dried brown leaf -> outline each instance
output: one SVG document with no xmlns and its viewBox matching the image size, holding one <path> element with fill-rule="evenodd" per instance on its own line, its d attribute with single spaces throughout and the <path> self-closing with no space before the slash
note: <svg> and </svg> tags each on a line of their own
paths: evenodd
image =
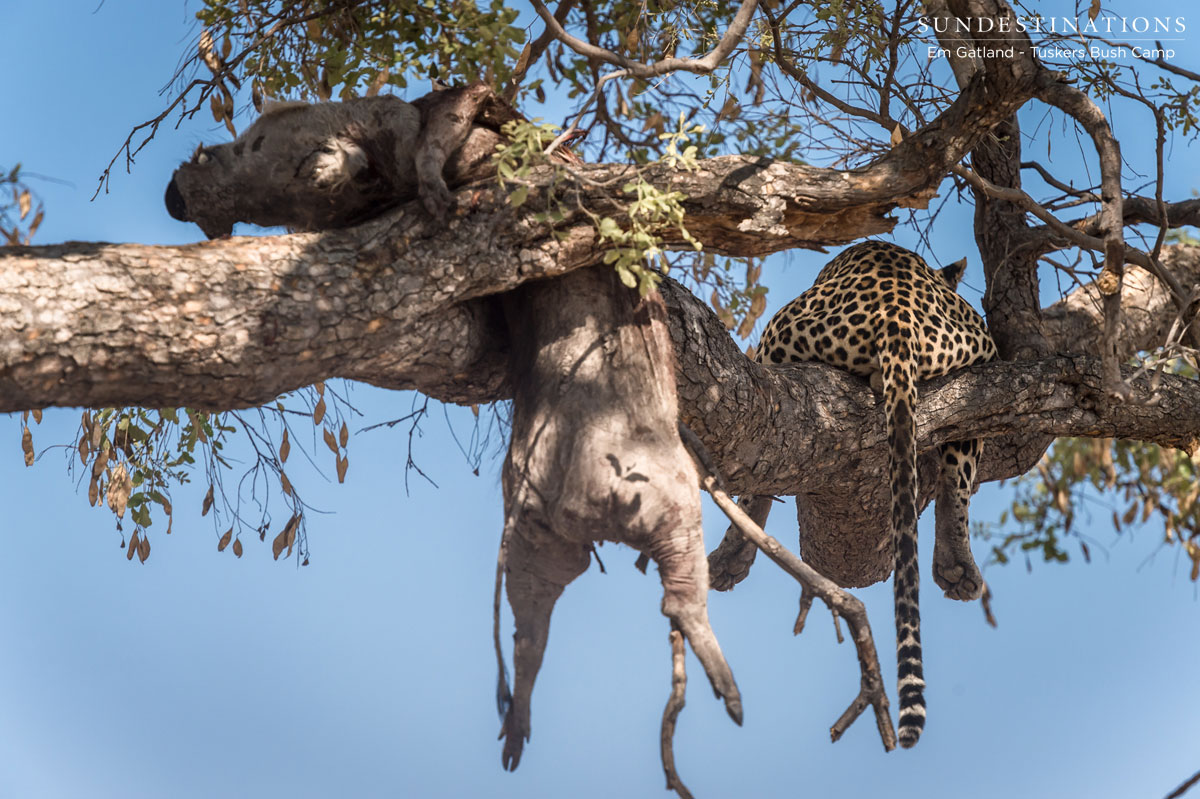
<svg viewBox="0 0 1200 799">
<path fill-rule="evenodd" d="M 285 495 L 291 496 L 293 493 L 292 485 L 284 472 L 280 472 L 280 477 L 281 487 Z"/>
<path fill-rule="evenodd" d="M 277 560 L 285 547 L 287 548 L 289 557 L 291 555 L 300 518 L 299 514 L 293 514 L 282 530 L 274 539 L 272 544 L 273 558 Z"/>
<path fill-rule="evenodd" d="M 218 546 L 218 552 L 222 552 L 227 547 L 231 540 L 233 531 L 232 527 L 219 539 Z"/>
<path fill-rule="evenodd" d="M 752 317 L 746 316 L 742 321 L 737 330 L 737 335 L 741 338 L 746 338 L 753 332 L 754 320 Z"/>
<path fill-rule="evenodd" d="M 212 34 L 210 30 L 206 29 L 202 31 L 198 44 L 198 51 L 200 56 L 206 65 L 214 75 L 220 71 L 223 65 L 220 59 L 217 55 L 214 49 L 214 42 Z"/>
<path fill-rule="evenodd" d="M 285 527 L 273 540 L 272 545 L 273 559 L 277 560 L 282 553 L 286 546 L 287 532 Z"/>
<path fill-rule="evenodd" d="M 90 479 L 88 495 L 90 506 L 95 507 L 99 498 L 99 484 L 98 477 L 94 476 Z"/>
<path fill-rule="evenodd" d="M 347 447 L 349 435 L 348 427 L 344 421 L 339 432 L 339 443 L 342 448 Z M 478 415 L 478 407 L 474 405 L 476 416 Z"/>
<path fill-rule="evenodd" d="M 24 454 L 24 461 L 26 466 L 32 466 L 34 462 L 34 452 L 31 432 L 28 426 L 24 426 L 22 434 L 21 446 Z"/>
<path fill-rule="evenodd" d="M 339 483 L 344 483 L 346 473 L 348 469 L 348 457 L 344 457 L 339 455 L 336 466 Z"/>
<path fill-rule="evenodd" d="M 214 487 L 211 483 L 202 502 L 202 517 L 206 515 L 210 510 L 213 504 L 214 498 Z"/>
<path fill-rule="evenodd" d="M 30 211 L 32 206 L 32 197 L 30 192 L 26 189 L 20 193 L 18 200 L 20 219 L 24 219 Z"/>
<path fill-rule="evenodd" d="M 891 145 L 894 147 L 900 144 L 903 140 L 903 133 L 899 124 L 897 124 L 892 131 L 890 139 Z"/>
<path fill-rule="evenodd" d="M 337 441 L 332 431 L 327 428 L 323 428 L 323 439 L 329 449 L 335 454 L 337 454 L 339 449 Z"/>
<path fill-rule="evenodd" d="M 105 447 L 97 456 L 93 462 L 92 469 L 92 475 L 93 479 L 98 479 L 100 475 L 103 471 L 107 463 L 108 455 L 111 450 Z"/>
<path fill-rule="evenodd" d="M 35 423 L 40 424 L 43 414 L 41 409 L 33 409 L 32 413 Z"/>
<path fill-rule="evenodd" d="M 137 552 L 140 562 L 144 563 L 149 556 L 150 552 L 150 545 L 147 538 L 143 536 L 139 542 Z"/>
<path fill-rule="evenodd" d="M 1095 20 L 1101 10 L 1101 0 L 1092 0 L 1088 12 L 1088 18 L 1090 22 Z"/>
<path fill-rule="evenodd" d="M 131 537 L 127 547 L 126 556 L 127 560 L 132 560 L 133 557 L 139 545 L 139 538 L 137 530 L 135 530 Z"/>
<path fill-rule="evenodd" d="M 132 482 L 125 464 L 121 462 L 112 472 L 109 481 L 106 497 L 107 503 L 119 519 L 123 517 L 132 488 Z"/>
<path fill-rule="evenodd" d="M 288 430 L 285 428 L 279 450 L 280 463 L 285 463 L 290 452 L 290 444 Z"/>
<path fill-rule="evenodd" d="M 732 120 L 740 116 L 742 110 L 740 105 L 736 98 L 731 93 L 727 98 L 718 114 L 718 118 Z"/>
<path fill-rule="evenodd" d="M 243 546 L 239 538 L 233 542 L 232 550 L 236 557 L 238 558 L 242 557 L 243 551 Z"/>
<path fill-rule="evenodd" d="M 314 409 L 313 414 L 313 419 L 314 425 L 319 425 L 323 420 L 326 410 L 326 404 L 323 396 Z"/>
<path fill-rule="evenodd" d="M 78 452 L 82 464 L 86 466 L 89 452 L 89 444 L 87 436 L 83 434 L 78 443 Z"/>
</svg>

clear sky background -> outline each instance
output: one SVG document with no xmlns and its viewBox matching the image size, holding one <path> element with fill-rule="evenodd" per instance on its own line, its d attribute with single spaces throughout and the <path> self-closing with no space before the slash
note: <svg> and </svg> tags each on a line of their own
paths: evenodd
<svg viewBox="0 0 1200 799">
<path fill-rule="evenodd" d="M 658 580 L 634 571 L 635 552 L 610 545 L 601 550 L 608 574 L 593 568 L 569 587 L 556 607 L 549 647 L 533 700 L 533 735 L 516 774 L 501 771 L 490 633 L 492 580 L 501 520 L 498 453 L 474 476 L 449 431 L 470 435 L 470 412 L 438 408 L 424 426 L 414 453 L 439 488 L 417 478 L 403 487 L 404 432 L 384 429 L 353 438 L 346 485 L 314 473 L 293 477 L 310 502 L 332 513 L 310 520 L 311 566 L 271 561 L 269 546 L 249 538 L 241 561 L 215 547 L 221 531 L 199 513 L 204 485 L 176 490 L 174 533 L 151 528 L 153 553 L 145 565 L 127 562 L 109 512 L 88 507 L 85 490 L 65 473 L 69 452 L 46 447 L 72 441 L 80 411 L 51 409 L 33 435 L 41 457 L 32 469 L 22 465 L 19 418 L 0 419 L 0 484 L 5 502 L 0 579 L 0 797 L 559 797 L 665 797 L 657 747 L 659 721 L 670 683 L 669 649 Z M 858 674 L 852 645 L 840 645 L 819 602 L 802 637 L 791 637 L 798 587 L 766 561 L 735 592 L 710 596 L 712 621 L 744 695 L 746 724 L 730 723 L 694 659 L 689 661 L 690 689 L 675 741 L 679 772 L 698 796 L 1161 797 L 1200 766 L 1200 707 L 1195 676 L 1200 657 L 1200 605 L 1177 549 L 1162 549 L 1160 528 L 1115 536 L 1104 499 L 1089 508 L 1093 564 L 989 568 L 999 629 L 985 626 L 979 607 L 943 599 L 929 578 L 933 513 L 922 524 L 923 623 L 930 723 L 916 750 L 884 753 L 868 716 L 832 745 L 826 731 L 857 692 Z M 89 203 L 98 176 L 133 125 L 157 114 L 166 102 L 158 93 L 195 37 L 190 8 L 172 0 L 17 2 L 0 3 L 0 160 L 65 183 L 36 182 L 48 212 L 35 243 L 81 240 L 181 243 L 202 238 L 198 228 L 171 220 L 161 202 L 171 171 L 198 143 L 228 140 L 209 118 L 162 130 L 129 174 L 115 171 L 110 192 Z M 982 287 L 968 209 L 949 209 L 931 236 L 942 263 L 973 254 L 964 294 L 977 303 Z M 804 252 L 768 263 L 771 312 L 808 285 L 824 257 Z M 895 698 L 891 582 L 858 592 L 868 604 L 889 690 Z M 358 386 L 350 389 L 366 425 L 407 414 L 415 397 Z M 1124 155 L 1145 169 L 1154 127 L 1131 109 L 1117 119 Z M 1180 145 L 1170 154 L 1169 196 L 1183 198 L 1200 182 L 1196 151 Z M 995 519 L 1009 495 L 989 485 L 974 500 L 975 519 Z M 794 513 L 780 506 L 769 529 L 789 546 L 795 543 Z M 1082 161 L 1072 139 L 1057 133 L 1053 158 L 1061 166 Z M 1178 64 L 1196 69 L 1199 30 L 1182 42 Z M 725 523 L 709 512 L 705 528 L 714 546 Z M 1047 123 L 1034 108 L 1024 118 L 1027 132 Z"/>
</svg>

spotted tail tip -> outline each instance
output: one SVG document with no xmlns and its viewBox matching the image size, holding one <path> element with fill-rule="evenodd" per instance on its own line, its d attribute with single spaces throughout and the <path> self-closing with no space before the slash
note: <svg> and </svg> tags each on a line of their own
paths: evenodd
<svg viewBox="0 0 1200 799">
<path fill-rule="evenodd" d="M 901 709 L 898 736 L 901 747 L 907 749 L 916 745 L 922 733 L 925 722 L 924 706 L 915 706 L 917 707 Z"/>
</svg>

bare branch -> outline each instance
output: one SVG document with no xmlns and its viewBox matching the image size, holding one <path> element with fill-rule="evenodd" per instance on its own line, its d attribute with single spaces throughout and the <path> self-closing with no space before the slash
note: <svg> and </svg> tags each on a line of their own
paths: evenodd
<svg viewBox="0 0 1200 799">
<path fill-rule="evenodd" d="M 1143 56 L 1143 60 L 1147 62 L 1155 65 L 1167 71 L 1196 82 L 1200 82 L 1200 73 L 1185 69 L 1169 62 L 1160 56 L 1152 59 Z M 1156 47 L 1157 51 L 1161 52 L 1166 51 L 1161 42 L 1156 41 Z"/>
<path fill-rule="evenodd" d="M 1056 249 L 1048 237 L 1057 235 L 1064 244 L 1058 246 L 1076 246 L 1089 251 L 1105 252 L 1107 240 L 1089 233 L 1101 231 L 1105 212 L 1071 223 L 1064 222 L 1022 190 L 995 185 L 971 170 L 955 165 L 950 171 L 990 197 L 1011 202 L 1046 222 L 1046 228 L 1033 229 L 1035 233 L 1042 232 L 1045 236 L 1044 249 Z M 1183 220 L 1200 219 L 1200 201 L 1188 201 L 1163 206 L 1161 211 L 1158 201 L 1144 198 L 1133 198 L 1125 213 L 1125 224 L 1132 224 L 1142 221 L 1152 221 L 1158 224 L 1164 210 L 1169 218 L 1172 212 L 1180 224 L 1189 224 Z M 1122 271 L 1125 262 L 1135 263 L 1158 277 L 1170 291 L 1173 300 L 1180 311 L 1186 311 L 1193 301 L 1178 279 L 1162 266 L 1157 259 L 1138 249 L 1128 246 L 1122 241 Z"/>
<path fill-rule="evenodd" d="M 737 528 L 773 561 L 802 585 L 806 593 L 820 597 L 834 614 L 845 618 L 855 644 L 861 675 L 859 692 L 848 708 L 831 728 L 831 738 L 835 742 L 868 706 L 874 708 L 877 726 L 885 751 L 892 751 L 896 745 L 896 736 L 890 716 L 888 699 L 882 682 L 878 660 L 865 609 L 859 600 L 816 571 L 770 536 L 742 511 L 723 488 L 720 476 L 699 439 L 683 424 L 679 424 L 680 435 L 702 471 L 701 484 Z"/>
<path fill-rule="evenodd" d="M 1200 770 L 1198 772 L 1178 786 L 1178 787 L 1165 797 L 1165 799 L 1177 799 L 1182 796 L 1198 783 L 1200 783 Z"/>
<path fill-rule="evenodd" d="M 1099 157 L 1101 173 L 1101 199 L 1100 226 L 1103 232 L 1104 269 L 1097 283 L 1104 297 L 1105 323 L 1103 338 L 1103 356 L 1105 367 L 1106 393 L 1114 399 L 1123 400 L 1129 398 L 1129 388 L 1121 381 L 1117 356 L 1121 285 L 1124 273 L 1125 247 L 1123 232 L 1123 193 L 1121 185 L 1121 161 L 1119 145 L 1102 111 L 1086 94 L 1064 83 L 1052 73 L 1044 72 L 1038 78 L 1037 98 L 1061 110 L 1076 120 L 1091 137 Z"/>
<path fill-rule="evenodd" d="M 618 66 L 630 75 L 640 78 L 651 78 L 677 71 L 686 71 L 707 75 L 723 62 L 739 43 L 747 30 L 758 4 L 757 0 L 745 0 L 719 42 L 711 51 L 699 58 L 668 57 L 650 64 L 638 62 L 573 36 L 566 31 L 558 19 L 552 15 L 541 0 L 531 0 L 534 9 L 557 39 L 584 57 Z"/>
<path fill-rule="evenodd" d="M 973 171 L 956 164 L 951 169 L 952 173 L 964 179 L 972 186 L 993 198 L 1010 202 L 1022 208 L 1045 222 L 1050 230 L 1058 234 L 1072 244 L 1090 250 L 1103 250 L 1105 244 L 1102 239 L 1085 234 L 1060 220 L 1056 216 L 1021 189 L 999 186 L 987 180 Z"/>
<path fill-rule="evenodd" d="M 554 31 L 547 26 L 543 30 L 539 37 L 528 44 L 519 59 L 517 68 L 511 77 L 503 95 L 505 100 L 512 102 L 516 95 L 521 83 L 528 71 L 540 58 L 548 46 L 556 37 Z M 576 1 L 577 0 L 562 0 L 552 16 L 560 25 L 565 22 Z"/>
<path fill-rule="evenodd" d="M 890 132 L 898 123 L 883 113 L 877 112 L 851 105 L 826 90 L 814 81 L 802 70 L 796 66 L 783 49 L 784 38 L 780 28 L 780 17 L 773 15 L 769 9 L 765 7 L 761 10 L 768 22 L 772 35 L 774 61 L 783 73 L 811 92 L 820 99 L 845 114 L 869 120 L 878 124 Z"/>
<path fill-rule="evenodd" d="M 1160 209 L 1157 199 L 1140 196 L 1127 196 L 1123 202 L 1124 225 L 1149 224 L 1170 228 L 1193 225 L 1200 225 L 1200 198 L 1176 202 L 1165 202 Z M 1101 231 L 1100 216 L 1097 214 L 1067 222 L 1072 228 L 1089 236 L 1096 237 Z"/>
<path fill-rule="evenodd" d="M 1084 190 L 1075 188 L 1059 180 L 1037 161 L 1021 162 L 1021 169 L 1035 169 L 1046 183 L 1060 190 L 1066 195 L 1073 196 L 1090 201 L 1099 202 L 1100 198 L 1090 189 Z"/>
</svg>

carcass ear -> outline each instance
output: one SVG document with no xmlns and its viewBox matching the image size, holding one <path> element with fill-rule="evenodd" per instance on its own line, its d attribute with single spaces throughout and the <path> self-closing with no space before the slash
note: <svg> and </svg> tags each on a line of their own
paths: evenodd
<svg viewBox="0 0 1200 799">
<path fill-rule="evenodd" d="M 322 189 L 333 190 L 339 189 L 357 177 L 368 168 L 368 157 L 363 148 L 353 140 L 345 136 L 332 136 L 324 141 L 321 147 L 307 156 L 297 169 L 297 176 Z"/>
</svg>

